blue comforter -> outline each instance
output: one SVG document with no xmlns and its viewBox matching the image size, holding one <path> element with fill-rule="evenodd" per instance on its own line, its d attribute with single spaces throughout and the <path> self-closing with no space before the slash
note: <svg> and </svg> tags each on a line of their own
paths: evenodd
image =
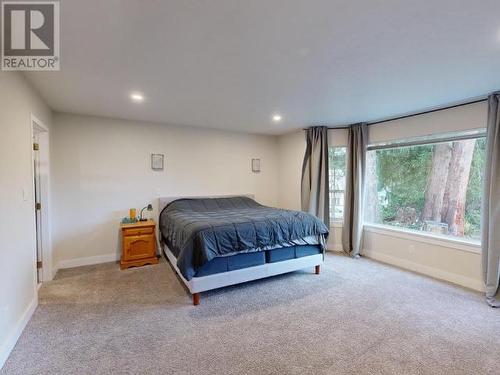
<svg viewBox="0 0 500 375">
<path fill-rule="evenodd" d="M 166 206 L 160 214 L 159 227 L 164 241 L 177 259 L 177 266 L 185 278 L 189 280 L 193 277 L 197 269 L 216 257 L 232 255 L 243 252 L 260 251 L 281 245 L 290 246 L 294 241 L 303 239 L 310 236 L 318 236 L 323 240 L 319 242 L 324 246 L 328 233 L 328 229 L 324 223 L 314 216 L 298 211 L 285 210 L 264 206 L 247 197 L 180 199 L 172 202 Z"/>
</svg>

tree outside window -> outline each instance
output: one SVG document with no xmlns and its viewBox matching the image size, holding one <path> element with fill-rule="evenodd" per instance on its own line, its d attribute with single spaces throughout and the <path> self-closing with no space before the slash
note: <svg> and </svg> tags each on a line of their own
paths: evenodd
<svg viewBox="0 0 500 375">
<path fill-rule="evenodd" d="M 465 139 L 440 143 L 372 150 L 367 152 L 366 201 L 365 221 L 438 234 L 480 240 L 481 198 L 486 144 L 485 137 L 476 139 Z"/>
</svg>

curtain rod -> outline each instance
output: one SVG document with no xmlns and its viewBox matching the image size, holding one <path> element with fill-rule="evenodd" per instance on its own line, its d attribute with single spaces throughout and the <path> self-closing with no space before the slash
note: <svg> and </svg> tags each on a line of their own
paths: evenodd
<svg viewBox="0 0 500 375">
<path fill-rule="evenodd" d="M 386 119 L 369 122 L 365 123 L 368 125 L 374 125 L 392 121 L 399 120 L 421 115 L 437 112 L 439 111 L 451 109 L 463 106 L 470 105 L 478 103 L 487 101 L 488 100 L 487 96 L 482 98 L 458 104 L 446 106 L 424 111 L 413 113 L 407 115 L 403 115 Z M 349 125 L 345 126 L 333 127 L 328 127 L 328 129 L 347 129 L 351 126 Z M 302 130 L 308 130 L 306 128 Z"/>
</svg>

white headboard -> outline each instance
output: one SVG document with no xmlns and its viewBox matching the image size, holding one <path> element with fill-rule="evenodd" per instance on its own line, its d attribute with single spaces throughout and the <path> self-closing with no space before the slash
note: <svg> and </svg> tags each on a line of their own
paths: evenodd
<svg viewBox="0 0 500 375">
<path fill-rule="evenodd" d="M 222 198 L 241 197 L 245 197 L 249 198 L 254 199 L 254 195 L 252 194 L 235 194 L 231 195 L 226 195 L 204 196 L 188 196 L 166 197 L 160 197 L 159 200 L 158 210 L 158 214 L 160 214 L 166 205 L 175 200 L 185 198 L 195 199 L 197 198 L 201 199 L 202 198 Z"/>
</svg>

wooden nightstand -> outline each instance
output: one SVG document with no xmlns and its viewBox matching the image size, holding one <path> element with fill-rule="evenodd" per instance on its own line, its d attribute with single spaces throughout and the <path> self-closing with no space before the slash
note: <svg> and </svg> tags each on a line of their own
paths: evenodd
<svg viewBox="0 0 500 375">
<path fill-rule="evenodd" d="M 156 253 L 157 246 L 155 232 L 155 222 L 151 220 L 129 224 L 121 224 L 122 236 L 122 253 L 120 267 L 122 269 L 128 268 L 132 266 L 142 266 L 146 264 L 157 264 L 158 260 Z"/>
</svg>

